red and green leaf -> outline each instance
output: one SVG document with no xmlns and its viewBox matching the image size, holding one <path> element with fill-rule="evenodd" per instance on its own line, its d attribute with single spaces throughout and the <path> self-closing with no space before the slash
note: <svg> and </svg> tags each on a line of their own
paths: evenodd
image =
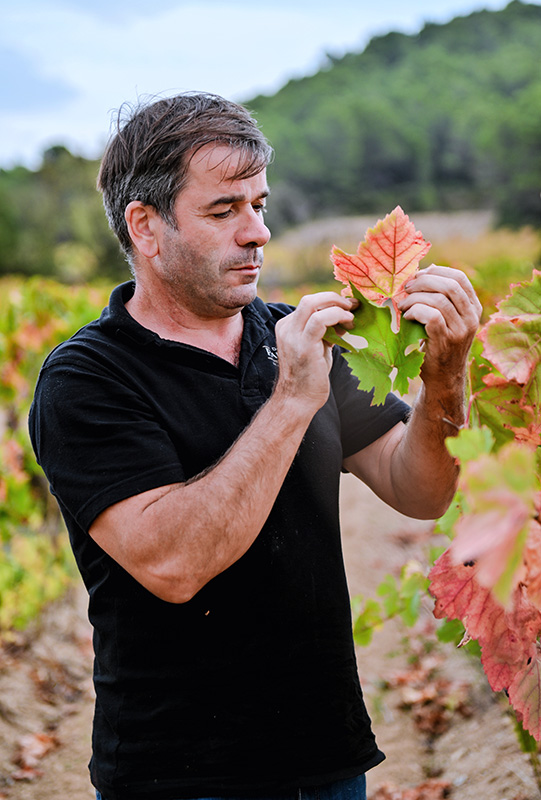
<svg viewBox="0 0 541 800">
<path fill-rule="evenodd" d="M 511 294 L 498 304 L 497 310 L 479 333 L 479 339 L 484 343 L 484 357 L 509 381 L 514 381 L 523 387 L 525 403 L 538 406 L 541 402 L 541 272 L 534 271 L 532 281 L 513 286 Z"/>
<path fill-rule="evenodd" d="M 405 395 L 409 389 L 409 381 L 419 375 L 424 357 L 421 347 L 422 340 L 426 337 L 424 326 L 414 321 L 403 320 L 398 305 L 400 298 L 404 296 L 406 283 L 417 273 L 420 262 L 431 246 L 417 229 L 399 205 L 366 234 L 365 240 L 360 243 L 356 254 L 349 254 L 335 246 L 332 251 L 331 259 L 335 267 L 334 276 L 346 285 L 345 294 L 351 294 L 359 300 L 359 306 L 355 314 L 355 329 L 349 332 L 365 339 L 363 346 L 356 346 L 349 341 L 341 340 L 332 329 L 325 338 L 330 342 L 341 345 L 350 352 L 345 356 L 362 389 L 373 393 L 372 403 L 376 405 L 383 403 L 387 394 L 393 390 Z"/>
<path fill-rule="evenodd" d="M 525 665 L 515 676 L 508 690 L 509 699 L 513 707 L 520 715 L 523 726 L 539 741 L 541 737 L 541 648 L 538 642 L 531 645 L 530 654 Z"/>
<path fill-rule="evenodd" d="M 356 254 L 349 254 L 334 245 L 331 258 L 335 268 L 334 276 L 348 287 L 351 283 L 369 302 L 381 305 L 387 300 L 391 300 L 396 314 L 398 328 L 400 324 L 400 313 L 397 303 L 404 292 L 404 286 L 417 272 L 421 260 L 428 252 L 431 246 L 416 229 L 399 205 L 393 211 L 366 233 L 365 240 L 360 243 Z"/>
<path fill-rule="evenodd" d="M 497 600 L 506 606 L 509 602 L 513 590 L 522 577 L 522 555 L 526 543 L 531 520 L 537 515 L 536 503 L 539 491 L 539 480 L 535 471 L 535 452 L 511 442 L 496 453 L 485 453 L 462 464 L 459 486 L 467 509 L 455 526 L 456 537 L 451 547 L 455 563 L 475 560 L 477 564 L 477 578 L 481 584 L 492 590 Z M 462 432 L 452 443 L 451 447 L 455 453 L 460 450 L 460 441 L 469 437 L 469 432 Z"/>
<path fill-rule="evenodd" d="M 518 673 L 526 666 L 534 644 L 541 629 L 541 613 L 530 601 L 523 586 L 515 588 L 512 607 L 508 610 L 498 603 L 490 591 L 478 581 L 478 566 L 471 562 L 455 564 L 448 549 L 436 562 L 429 575 L 431 593 L 436 600 L 434 613 L 437 618 L 461 619 L 469 636 L 478 641 L 482 649 L 482 663 L 492 689 L 498 691 L 509 688 Z"/>
<path fill-rule="evenodd" d="M 464 640 L 476 639 L 482 652 L 482 663 L 491 687 L 496 691 L 507 690 L 511 703 L 531 735 L 541 741 L 541 560 L 541 272 L 535 272 L 531 281 L 512 287 L 512 293 L 501 302 L 474 342 L 470 365 L 469 428 L 447 442 L 450 453 L 459 460 L 461 469 L 457 498 L 439 527 L 453 540 L 451 547 L 437 560 L 429 576 L 431 593 L 435 599 L 435 617 L 460 621 L 467 631 Z M 374 385 L 374 401 L 380 401 L 391 388 L 401 391 L 421 365 L 406 361 L 416 347 L 415 358 L 423 357 L 418 345 L 424 334 L 418 330 L 407 339 L 405 319 L 399 327 L 398 335 L 389 336 L 390 314 L 383 304 L 397 306 L 397 298 L 419 266 L 410 264 L 398 271 L 390 250 L 378 260 L 378 248 L 389 236 L 377 241 L 383 230 L 400 229 L 400 224 L 387 218 L 369 233 L 354 257 L 334 249 L 335 276 L 352 287 L 353 294 L 361 299 L 354 332 L 366 339 L 366 346 L 345 355 L 364 389 Z"/>
</svg>

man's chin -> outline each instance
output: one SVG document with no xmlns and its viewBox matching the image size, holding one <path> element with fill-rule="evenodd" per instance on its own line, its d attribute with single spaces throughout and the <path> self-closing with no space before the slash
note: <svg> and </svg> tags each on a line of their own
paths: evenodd
<svg viewBox="0 0 541 800">
<path fill-rule="evenodd" d="M 237 296 L 241 299 L 242 305 L 246 305 L 250 303 L 254 300 L 257 295 L 257 281 L 254 281 L 253 283 L 243 286 L 241 291 L 239 291 Z"/>
<path fill-rule="evenodd" d="M 236 273 L 236 285 L 231 287 L 231 294 L 235 297 L 248 297 L 252 298 L 247 302 L 251 302 L 257 293 L 257 287 L 259 279 L 259 270 L 255 270 L 252 272 L 240 273 Z"/>
</svg>

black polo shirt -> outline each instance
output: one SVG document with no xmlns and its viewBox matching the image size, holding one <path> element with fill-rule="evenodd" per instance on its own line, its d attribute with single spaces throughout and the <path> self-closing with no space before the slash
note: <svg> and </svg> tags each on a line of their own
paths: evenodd
<svg viewBox="0 0 541 800">
<path fill-rule="evenodd" d="M 91 774 L 94 784 L 108 800 L 174 800 L 181 797 L 265 795 L 361 774 L 383 759 L 372 734 L 357 674 L 338 518 L 339 479 L 343 459 L 375 440 L 407 415 L 407 406 L 391 395 L 384 406 L 370 406 L 370 396 L 358 389 L 346 363 L 335 347 L 329 401 L 315 414 L 264 527 L 245 555 L 185 604 L 171 604 L 154 597 L 98 547 L 86 532 L 98 514 L 113 503 L 159 486 L 187 480 L 215 463 L 239 436 L 272 391 L 278 368 L 274 325 L 292 309 L 282 304 L 266 305 L 258 299 L 244 310 L 244 329 L 239 367 L 190 345 L 165 340 L 139 325 L 124 308 L 134 284 L 117 286 L 103 314 L 53 351 L 42 368 L 30 416 L 30 429 L 35 451 L 65 518 L 75 556 L 90 597 L 89 616 L 94 627 L 96 707 Z"/>
</svg>

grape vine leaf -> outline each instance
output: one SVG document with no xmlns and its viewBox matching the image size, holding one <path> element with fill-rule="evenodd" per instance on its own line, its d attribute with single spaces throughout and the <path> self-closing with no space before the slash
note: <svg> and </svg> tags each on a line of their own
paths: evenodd
<svg viewBox="0 0 541 800">
<path fill-rule="evenodd" d="M 537 520 L 532 520 L 526 545 L 524 551 L 524 561 L 526 569 L 526 574 L 523 580 L 528 596 L 531 601 L 537 608 L 541 609 L 541 526 Z"/>
<path fill-rule="evenodd" d="M 515 381 L 509 381 L 502 376 L 492 373 L 487 375 L 483 384 L 472 396 L 471 407 L 476 422 L 481 425 L 486 425 L 493 431 L 498 448 L 511 441 L 518 435 L 526 439 L 531 439 L 536 445 L 541 442 L 536 439 L 536 426 L 534 410 L 531 406 L 524 404 L 524 391 Z"/>
<path fill-rule="evenodd" d="M 372 405 L 378 405 L 383 403 L 387 394 L 393 389 L 402 394 L 408 393 L 409 380 L 418 377 L 425 354 L 420 349 L 422 340 L 426 337 L 424 326 L 414 321 L 403 320 L 398 333 L 393 333 L 391 309 L 386 306 L 378 308 L 366 300 L 356 288 L 351 286 L 352 294 L 359 300 L 359 305 L 354 314 L 354 328 L 348 332 L 354 336 L 363 336 L 367 345 L 358 349 L 349 345 L 350 352 L 344 355 L 353 373 L 359 379 L 359 387 L 368 392 L 373 389 Z"/>
<path fill-rule="evenodd" d="M 512 591 L 520 578 L 518 573 L 529 527 L 530 511 L 526 504 L 519 498 L 510 492 L 495 492 L 491 495 L 494 501 L 494 508 L 480 513 L 467 513 L 460 518 L 455 527 L 456 536 L 451 547 L 454 563 L 460 563 L 475 559 L 478 563 L 478 571 L 477 578 L 482 585 L 494 590 L 495 596 L 504 604 L 508 603 Z M 491 499 L 487 493 L 486 500 Z"/>
<path fill-rule="evenodd" d="M 461 488 L 472 499 L 476 494 L 478 507 L 485 506 L 490 507 L 484 500 L 482 496 L 485 492 L 505 488 L 526 499 L 534 514 L 536 493 L 539 489 L 539 477 L 536 473 L 535 466 L 535 453 L 515 443 L 511 442 L 495 453 L 480 453 L 477 459 L 469 461 L 463 470 L 460 479 Z M 450 449 L 455 450 L 449 441 Z"/>
<path fill-rule="evenodd" d="M 510 294 L 498 303 L 497 308 L 498 310 L 494 316 L 503 315 L 510 318 L 521 316 L 539 316 L 540 312 L 541 292 L 541 271 L 533 269 L 532 280 L 510 285 L 512 290 Z"/>
<path fill-rule="evenodd" d="M 532 281 L 512 286 L 512 293 L 498 304 L 497 310 L 481 330 L 478 336 L 484 345 L 484 355 L 508 381 L 513 381 L 524 387 L 525 399 L 532 405 L 540 405 L 541 398 L 541 271 L 534 270 Z"/>
<path fill-rule="evenodd" d="M 488 427 L 484 426 L 479 428 L 466 429 L 462 429 L 456 437 L 446 438 L 446 446 L 451 455 L 460 460 L 463 464 L 476 459 L 482 454 L 487 454 L 492 450 L 494 443 L 494 436 Z"/>
<path fill-rule="evenodd" d="M 497 603 L 492 606 L 492 612 L 484 621 L 484 626 L 479 632 L 477 638 L 482 649 L 482 664 L 493 691 L 508 690 L 517 675 L 527 664 L 530 657 L 532 647 L 535 643 L 541 627 L 541 614 L 529 600 L 523 587 L 516 587 L 512 609 L 506 611 Z"/>
<path fill-rule="evenodd" d="M 485 344 L 485 354 L 508 380 L 513 380 L 522 385 L 528 384 L 534 378 L 539 379 L 537 374 L 541 361 L 541 313 L 533 318 L 518 317 L 514 318 L 495 318 L 488 324 L 480 335 Z"/>
<path fill-rule="evenodd" d="M 521 578 L 522 556 L 527 539 L 531 520 L 537 515 L 536 503 L 539 491 L 539 481 L 535 469 L 535 453 L 515 443 L 510 443 L 495 453 L 485 453 L 473 460 L 462 463 L 459 484 L 465 503 L 466 510 L 455 526 L 456 537 L 451 546 L 455 563 L 476 560 L 478 568 L 477 577 L 480 583 L 493 590 L 496 599 L 503 605 L 508 606 L 512 591 Z M 471 438 L 462 434 L 460 440 Z M 456 449 L 454 440 L 450 447 Z"/>
<path fill-rule="evenodd" d="M 535 451 L 537 456 L 536 458 L 537 464 L 536 471 L 541 473 L 541 468 L 539 462 L 541 442 L 541 419 L 537 414 L 525 427 L 513 428 L 516 441 Z M 532 407 L 531 411 L 532 415 L 536 412 Z"/>
<path fill-rule="evenodd" d="M 541 737 L 541 648 L 538 642 L 531 645 L 531 653 L 526 663 L 521 670 L 517 673 L 508 689 L 509 699 L 515 710 L 520 713 L 523 726 L 539 741 Z"/>
<path fill-rule="evenodd" d="M 482 664 L 493 691 L 508 689 L 518 671 L 522 669 L 530 656 L 531 647 L 541 629 L 541 612 L 529 601 L 524 587 L 520 586 L 515 589 L 512 606 L 508 611 L 495 599 L 490 590 L 480 584 L 477 578 L 477 565 L 472 562 L 454 564 L 448 549 L 436 562 L 429 575 L 431 593 L 436 600 L 434 614 L 438 618 L 461 619 L 470 637 L 478 640 L 482 650 Z"/>
<path fill-rule="evenodd" d="M 364 598 L 357 596 L 354 600 L 357 608 L 356 619 L 353 630 L 353 635 L 355 643 L 361 646 L 367 646 L 372 640 L 374 630 L 377 630 L 383 623 L 380 604 L 376 600 L 369 598 L 365 601 L 361 611 Z"/>
<path fill-rule="evenodd" d="M 528 388 L 504 376 L 483 354 L 483 344 L 481 340 L 485 333 L 481 332 L 474 342 L 471 349 L 471 359 L 469 368 L 471 392 L 470 401 L 470 425 L 487 426 L 493 433 L 495 440 L 495 450 L 514 440 L 520 441 L 532 450 L 541 445 L 541 418 L 528 395 Z"/>
<path fill-rule="evenodd" d="M 337 279 L 346 285 L 353 284 L 367 300 L 380 306 L 387 300 L 391 301 L 396 317 L 397 328 L 400 328 L 400 312 L 397 303 L 404 294 L 404 287 L 417 271 L 421 260 L 428 252 L 431 246 L 416 229 L 399 205 L 393 211 L 366 233 L 364 241 L 360 243 L 356 254 L 349 254 L 334 245 L 331 258 L 335 268 L 334 273 Z"/>
<path fill-rule="evenodd" d="M 448 548 L 437 560 L 431 570 L 428 577 L 430 582 L 429 590 L 435 600 L 434 615 L 437 619 L 460 619 L 466 625 L 471 636 L 476 639 L 482 629 L 480 620 L 495 603 L 492 599 L 489 590 L 478 583 L 475 578 L 476 572 L 474 563 L 454 564 Z"/>
</svg>

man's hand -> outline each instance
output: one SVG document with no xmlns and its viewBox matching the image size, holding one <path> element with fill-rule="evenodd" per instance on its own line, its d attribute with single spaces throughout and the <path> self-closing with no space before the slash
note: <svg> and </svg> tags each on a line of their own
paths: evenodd
<svg viewBox="0 0 541 800">
<path fill-rule="evenodd" d="M 153 594 L 169 602 L 180 603 L 188 601 L 207 583 L 238 560 L 253 543 L 268 517 L 312 418 L 328 397 L 332 347 L 322 340 L 329 326 L 351 327 L 356 301 L 329 292 L 303 297 L 297 309 L 278 323 L 276 331 L 279 356 L 279 376 L 274 392 L 233 445 L 215 465 L 190 481 L 159 487 L 121 501 L 101 512 L 88 531 L 97 544 Z"/>
<path fill-rule="evenodd" d="M 462 271 L 434 265 L 419 272 L 406 286 L 407 296 L 399 305 L 405 319 L 416 320 L 426 326 L 427 339 L 421 375 L 423 382 L 407 425 L 399 424 L 370 445 L 344 461 L 345 467 L 363 480 L 386 502 L 402 513 L 413 517 L 430 519 L 439 517 L 446 510 L 456 489 L 458 469 L 445 444 L 446 437 L 457 433 L 465 420 L 464 391 L 469 350 L 478 327 L 482 308 L 469 281 Z"/>
<path fill-rule="evenodd" d="M 425 325 L 428 336 L 426 352 L 421 374 L 425 385 L 438 385 L 445 389 L 452 388 L 464 373 L 470 348 L 478 327 L 482 310 L 480 303 L 467 276 L 459 270 L 433 265 L 420 271 L 405 287 L 409 295 L 398 304 L 406 319 L 415 320 Z"/>
<path fill-rule="evenodd" d="M 329 393 L 329 373 L 332 362 L 332 345 L 322 339 L 330 326 L 338 326 L 347 329 L 353 326 L 353 315 L 351 310 L 356 307 L 357 301 L 332 292 L 322 292 L 302 297 L 295 311 L 279 321 L 276 326 L 276 335 L 279 359 L 279 376 L 275 393 L 290 396 L 297 396 L 311 405 L 315 413 L 327 400 Z"/>
</svg>

